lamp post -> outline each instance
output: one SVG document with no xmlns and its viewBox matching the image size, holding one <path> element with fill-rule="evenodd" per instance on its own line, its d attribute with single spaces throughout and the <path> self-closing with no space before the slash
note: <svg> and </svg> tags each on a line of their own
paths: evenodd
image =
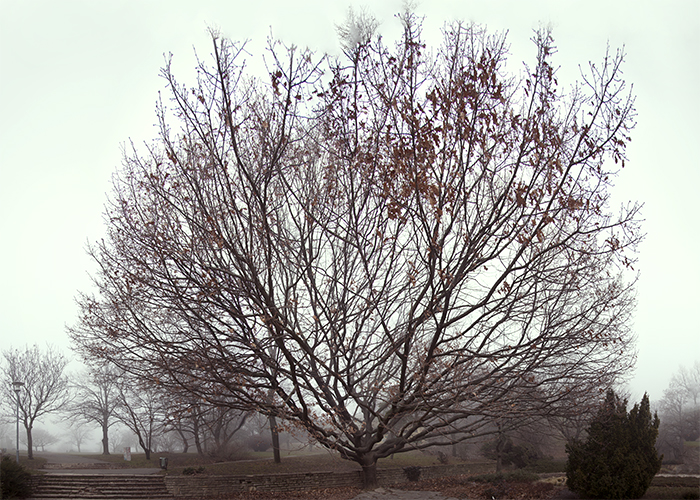
<svg viewBox="0 0 700 500">
<path fill-rule="evenodd" d="M 13 382 L 14 390 L 16 393 L 17 402 L 16 409 L 16 462 L 19 463 L 19 398 L 20 390 L 24 383 L 22 382 L 16 381 Z"/>
</svg>

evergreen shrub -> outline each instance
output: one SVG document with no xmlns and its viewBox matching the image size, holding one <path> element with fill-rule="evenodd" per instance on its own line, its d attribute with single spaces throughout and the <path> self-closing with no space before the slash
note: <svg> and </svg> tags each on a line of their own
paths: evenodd
<svg viewBox="0 0 700 500">
<path fill-rule="evenodd" d="M 31 492 L 31 474 L 13 459 L 9 457 L 3 457 L 0 463 L 1 488 L 2 494 L 0 498 L 25 498 L 30 496 Z"/>
<path fill-rule="evenodd" d="M 198 466 L 200 467 L 185 467 L 182 472 L 183 475 L 193 475 L 202 474 L 205 472 L 205 468 L 202 466 Z"/>
<path fill-rule="evenodd" d="M 421 466 L 408 466 L 403 468 L 404 473 L 409 481 L 417 481 L 420 479 L 421 471 Z"/>
<path fill-rule="evenodd" d="M 625 400 L 620 399 L 613 391 L 609 389 L 604 403 L 595 418 L 591 421 L 586 442 L 576 441 L 566 447 L 568 455 L 567 470 L 567 485 L 569 489 L 587 497 L 612 499 L 639 498 L 643 496 L 655 475 L 660 469 L 662 457 L 659 457 L 655 447 L 659 424 L 659 417 L 655 414 L 652 419 L 647 395 L 627 413 Z"/>
</svg>

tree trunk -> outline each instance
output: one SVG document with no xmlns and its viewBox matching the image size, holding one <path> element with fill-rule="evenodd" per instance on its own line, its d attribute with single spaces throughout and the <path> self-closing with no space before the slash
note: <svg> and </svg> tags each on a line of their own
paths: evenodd
<svg viewBox="0 0 700 500">
<path fill-rule="evenodd" d="M 189 446 L 189 442 L 181 428 L 177 427 L 177 431 L 181 438 L 183 443 L 183 449 L 182 453 L 188 453 Z"/>
<path fill-rule="evenodd" d="M 275 417 L 271 415 L 269 418 L 269 424 L 270 428 L 274 459 L 274 463 L 281 463 L 280 447 L 279 440 L 279 434 L 277 430 L 276 421 Z"/>
<path fill-rule="evenodd" d="M 108 431 L 108 427 L 105 422 L 102 426 L 102 432 L 103 436 L 101 441 L 103 446 L 103 450 L 102 454 L 105 455 L 110 455 L 109 448 Z"/>
<path fill-rule="evenodd" d="M 27 440 L 28 452 L 28 458 L 29 460 L 33 460 L 33 442 L 31 430 L 32 430 L 31 427 L 26 427 Z"/>
<path fill-rule="evenodd" d="M 363 475 L 363 489 L 373 489 L 377 488 L 378 484 L 377 469 L 377 462 L 375 456 L 370 456 L 368 457 L 363 457 L 360 463 L 362 467 Z"/>
<path fill-rule="evenodd" d="M 200 440 L 199 435 L 197 430 L 194 434 L 194 439 L 195 445 L 198 455 L 203 456 L 204 454 Z"/>
<path fill-rule="evenodd" d="M 197 449 L 197 453 L 200 457 L 204 455 L 204 451 L 202 449 L 202 444 L 199 440 L 199 424 L 196 417 L 192 423 L 192 426 L 194 438 L 194 445 Z"/>
<path fill-rule="evenodd" d="M 501 472 L 502 468 L 503 442 L 501 438 L 501 434 L 499 434 L 499 437 L 497 441 L 496 450 L 496 473 Z"/>
<path fill-rule="evenodd" d="M 150 446 L 147 446 L 144 441 L 142 436 L 138 433 L 137 432 L 137 436 L 139 443 L 139 444 L 144 451 L 146 460 L 150 460 L 151 451 Z"/>
<path fill-rule="evenodd" d="M 501 472 L 502 468 L 502 458 L 503 452 L 506 442 L 506 438 L 504 432 L 503 432 L 500 424 L 498 424 L 498 435 L 496 445 L 496 472 Z"/>
</svg>

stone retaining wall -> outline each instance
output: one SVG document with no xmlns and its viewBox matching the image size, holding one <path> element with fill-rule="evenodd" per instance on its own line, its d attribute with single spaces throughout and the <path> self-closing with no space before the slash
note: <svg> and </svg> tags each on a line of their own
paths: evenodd
<svg viewBox="0 0 700 500">
<path fill-rule="evenodd" d="M 363 484 L 361 470 L 350 472 L 323 472 L 259 475 L 223 476 L 202 475 L 186 476 L 165 476 L 165 483 L 168 490 L 174 497 L 197 498 L 213 498 L 225 496 L 231 492 L 246 491 L 292 491 L 331 488 L 346 487 L 356 487 L 361 488 Z M 467 474 L 476 464 L 453 464 L 422 467 L 420 478 L 426 479 Z M 387 486 L 407 482 L 408 480 L 402 468 L 392 468 L 388 469 L 379 469 L 377 473 L 379 486 Z"/>
<path fill-rule="evenodd" d="M 84 463 L 54 463 L 52 462 L 43 464 L 42 468 L 49 470 L 81 469 L 124 469 L 128 467 L 119 463 L 99 462 L 99 463 L 94 462 Z"/>
</svg>

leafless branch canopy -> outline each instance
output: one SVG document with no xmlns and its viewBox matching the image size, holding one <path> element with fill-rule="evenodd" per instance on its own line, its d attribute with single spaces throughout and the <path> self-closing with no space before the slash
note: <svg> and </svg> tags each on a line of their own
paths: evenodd
<svg viewBox="0 0 700 500">
<path fill-rule="evenodd" d="M 79 297 L 83 315 L 70 334 L 85 356 L 109 360 L 125 370 L 172 389 L 276 416 L 304 427 L 319 442 L 368 467 L 390 453 L 477 433 L 484 420 L 575 413 L 574 403 L 623 375 L 635 360 L 629 323 L 634 304 L 635 248 L 640 239 L 637 204 L 612 211 L 608 192 L 634 123 L 633 100 L 621 79 L 622 54 L 607 55 L 601 66 L 592 66 L 580 85 L 562 94 L 550 61 L 555 50 L 549 32 L 535 34 L 536 62 L 521 81 L 505 71 L 506 44 L 504 36 L 489 36 L 480 27 L 455 24 L 445 29 L 443 45 L 428 55 L 417 19 L 406 13 L 403 39 L 390 48 L 366 28 L 357 43 L 345 43 L 345 59 L 329 60 L 272 42 L 270 81 L 256 81 L 243 74 L 242 46 L 215 37 L 212 65 L 201 63 L 195 88 L 180 86 L 167 64 L 163 71 L 172 99 L 159 105 L 160 136 L 150 147 L 127 149 L 106 214 L 107 238 L 90 249 L 101 270 L 95 278 L 99 295 Z"/>
</svg>

